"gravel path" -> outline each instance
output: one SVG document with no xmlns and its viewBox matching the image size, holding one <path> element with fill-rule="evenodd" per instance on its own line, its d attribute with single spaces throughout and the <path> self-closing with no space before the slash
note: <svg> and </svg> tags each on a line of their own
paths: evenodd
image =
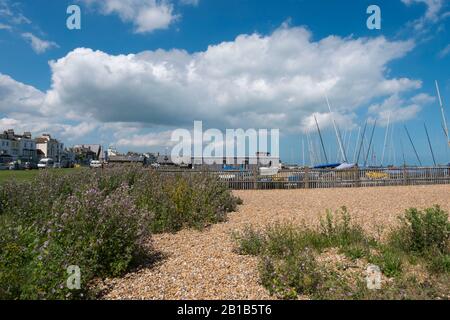
<svg viewBox="0 0 450 320">
<path fill-rule="evenodd" d="M 370 232 L 375 233 L 379 232 L 378 226 L 393 226 L 397 221 L 397 216 L 410 207 L 424 208 L 437 204 L 450 212 L 450 185 L 437 186 L 386 187 L 361 189 L 270 190 L 266 191 L 238 191 L 234 193 L 243 199 L 244 204 L 239 208 L 239 212 L 230 214 L 228 222 L 216 225 L 203 232 L 185 230 L 176 234 L 153 235 L 153 246 L 165 256 L 154 265 L 129 274 L 123 278 L 105 281 L 111 289 L 105 297 L 107 299 L 270 299 L 264 288 L 258 284 L 257 259 L 252 257 L 240 256 L 234 253 L 230 234 L 235 230 L 239 230 L 249 224 L 259 227 L 278 221 L 289 221 L 316 225 L 327 209 L 337 209 L 345 204 L 354 219 Z"/>
</svg>

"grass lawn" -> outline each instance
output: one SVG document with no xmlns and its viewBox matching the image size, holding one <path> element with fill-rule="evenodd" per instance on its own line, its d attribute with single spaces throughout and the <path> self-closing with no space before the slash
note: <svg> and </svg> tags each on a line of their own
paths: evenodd
<svg viewBox="0 0 450 320">
<path fill-rule="evenodd" d="M 38 174 L 38 170 L 1 170 L 0 173 L 0 183 L 2 183 L 6 181 L 11 179 L 20 181 L 29 180 L 33 178 Z"/>
<path fill-rule="evenodd" d="M 37 176 L 39 172 L 39 170 L 1 170 L 0 173 L 0 183 L 2 183 L 9 180 L 23 181 L 30 180 Z M 63 173 L 70 172 L 70 170 L 77 170 L 75 169 L 52 169 L 54 170 Z"/>
</svg>

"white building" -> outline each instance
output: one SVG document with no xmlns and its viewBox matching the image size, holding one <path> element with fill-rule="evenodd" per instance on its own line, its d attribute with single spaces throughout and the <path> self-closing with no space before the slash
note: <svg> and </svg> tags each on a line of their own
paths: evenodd
<svg viewBox="0 0 450 320">
<path fill-rule="evenodd" d="M 19 141 L 19 156 L 21 159 L 33 161 L 37 159 L 37 154 L 36 143 L 32 136 L 30 132 L 26 132 L 21 136 L 16 137 Z"/>
<path fill-rule="evenodd" d="M 60 142 L 56 139 L 52 138 L 50 134 L 43 134 L 42 136 L 35 139 L 36 144 L 36 148 L 41 158 L 51 158 L 56 161 L 60 161 L 61 157 L 63 156 L 64 150 L 64 144 Z"/>
<path fill-rule="evenodd" d="M 31 161 L 36 160 L 36 145 L 35 141 L 31 138 L 31 133 L 27 132 L 22 135 L 15 134 L 13 129 L 10 129 L 0 134 L 0 153 L 5 159 L 10 157 L 10 160 L 18 160 Z"/>
<path fill-rule="evenodd" d="M 11 142 L 7 137 L 5 134 L 0 134 L 0 155 L 5 155 L 3 156 L 10 155 L 11 155 Z"/>
</svg>

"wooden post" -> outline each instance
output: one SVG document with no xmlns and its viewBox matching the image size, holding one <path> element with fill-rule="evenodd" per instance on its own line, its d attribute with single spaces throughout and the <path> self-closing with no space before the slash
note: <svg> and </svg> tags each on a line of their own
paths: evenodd
<svg viewBox="0 0 450 320">
<path fill-rule="evenodd" d="M 360 169 L 357 165 L 353 170 L 354 174 L 353 172 L 354 180 L 355 184 L 353 185 L 356 187 L 361 187 L 360 173 Z"/>
<path fill-rule="evenodd" d="M 403 183 L 404 185 L 408 185 L 408 177 L 407 173 L 406 166 L 403 166 Z"/>
<path fill-rule="evenodd" d="M 305 189 L 309 189 L 310 188 L 309 175 L 310 170 L 309 168 L 305 168 L 304 173 L 304 187 Z"/>
</svg>

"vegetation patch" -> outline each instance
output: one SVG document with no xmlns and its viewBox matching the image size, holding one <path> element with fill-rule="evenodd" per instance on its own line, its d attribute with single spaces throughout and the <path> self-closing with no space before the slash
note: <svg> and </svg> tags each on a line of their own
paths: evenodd
<svg viewBox="0 0 450 320">
<path fill-rule="evenodd" d="M 304 226 L 295 226 L 290 223 L 269 225 L 263 230 L 255 230 L 249 226 L 240 232 L 235 232 L 232 236 L 236 244 L 236 251 L 241 254 L 259 256 L 259 273 L 261 284 L 273 295 L 282 299 L 296 299 L 302 296 L 314 299 L 450 299 L 449 244 L 449 227 L 448 214 L 436 206 L 425 210 L 409 209 L 400 218 L 401 222 L 400 226 L 391 231 L 387 241 L 381 242 L 366 234 L 361 226 L 354 224 L 346 208 L 342 208 L 334 213 L 328 212 L 321 220 L 318 228 L 311 228 Z M 381 289 L 370 288 L 367 284 L 367 268 L 369 264 L 376 265 L 381 271 Z"/>
<path fill-rule="evenodd" d="M 99 170 L 76 170 L 63 175 L 52 171 L 43 171 L 29 181 L 10 180 L 0 185 L 0 299 L 82 299 L 91 297 L 96 293 L 91 284 L 98 278 L 119 276 L 128 270 L 138 258 L 142 258 L 142 252 L 149 249 L 149 239 L 151 232 L 174 232 L 184 228 L 202 229 L 210 224 L 225 221 L 227 212 L 234 210 L 239 202 L 227 189 L 212 177 L 200 174 L 194 177 L 182 176 L 168 176 L 136 167 Z M 81 273 L 81 289 L 69 289 L 67 283 L 69 266 L 78 266 Z"/>
</svg>

